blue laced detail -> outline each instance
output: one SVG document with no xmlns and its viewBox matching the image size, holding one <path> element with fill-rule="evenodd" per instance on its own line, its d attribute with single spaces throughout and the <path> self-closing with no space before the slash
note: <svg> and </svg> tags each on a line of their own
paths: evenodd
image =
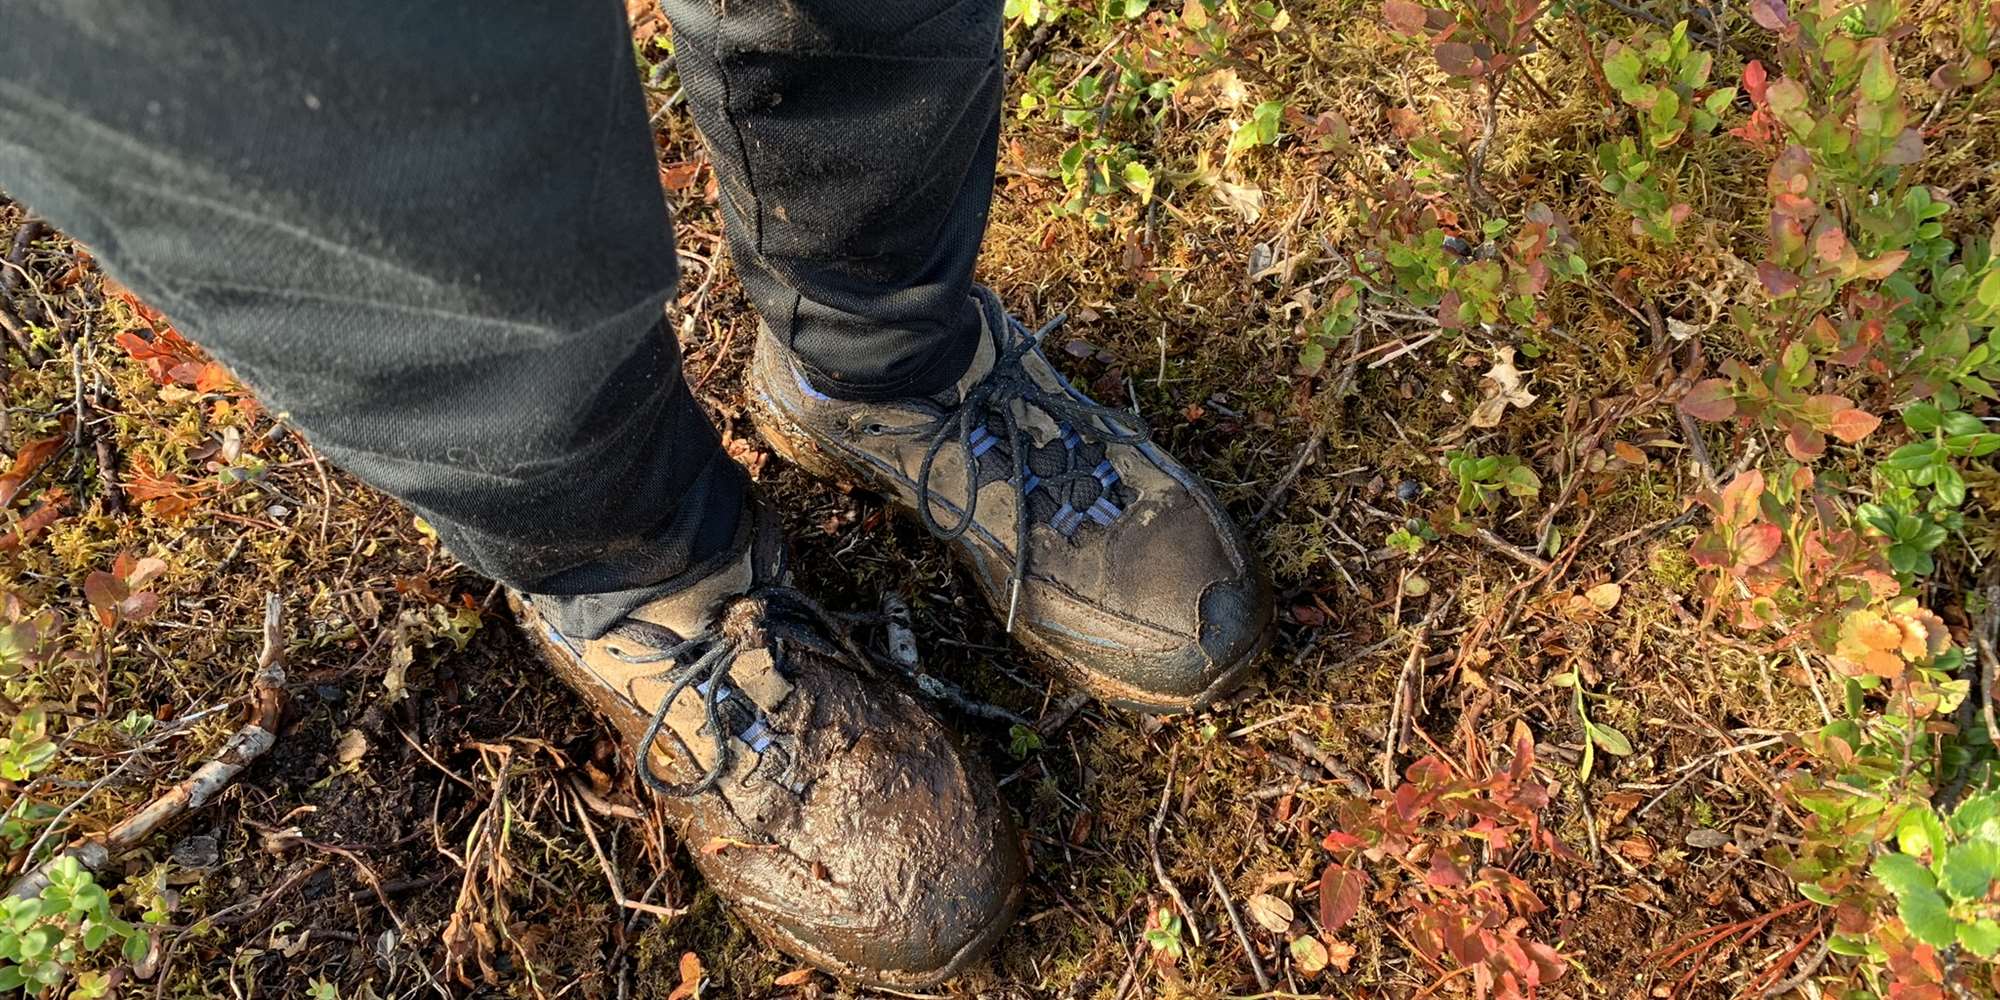
<svg viewBox="0 0 2000 1000">
<path fill-rule="evenodd" d="M 1081 512 L 1066 500 L 1048 523 L 1063 536 L 1073 537 L 1086 521 L 1109 526 L 1123 511 L 1107 494 L 1119 477 L 1107 459 L 1091 469 L 1078 468 L 1078 449 L 1089 438 L 1105 444 L 1141 444 L 1150 436 L 1146 423 L 1134 414 L 1040 385 L 1025 369 L 1025 358 L 1040 350 L 1043 339 L 1067 320 L 1061 313 L 1033 332 L 996 307 L 989 314 L 1004 317 L 1005 342 L 989 373 L 966 392 L 959 404 L 928 427 L 915 428 L 910 433 L 929 434 L 930 442 L 917 477 L 917 507 L 924 524 L 941 539 L 957 540 L 975 523 L 979 491 L 978 459 L 1002 441 L 1008 442 L 1013 471 L 1008 480 L 1016 490 L 1015 554 L 1009 578 L 1008 632 L 1014 628 L 1021 585 L 1026 575 L 1030 529 L 1028 494 L 1040 487 L 1060 498 L 1069 484 L 1091 479 L 1101 496 Z M 1029 438 L 1012 410 L 1015 401 L 1040 410 L 1057 423 L 1064 452 L 1063 470 L 1040 477 L 1028 468 Z M 954 442 L 964 454 L 966 500 L 957 522 L 946 526 L 932 511 L 932 476 L 938 454 Z"/>
</svg>

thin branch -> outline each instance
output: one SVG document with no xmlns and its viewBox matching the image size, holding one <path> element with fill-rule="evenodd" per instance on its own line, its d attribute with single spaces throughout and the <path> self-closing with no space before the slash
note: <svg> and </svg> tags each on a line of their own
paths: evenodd
<svg viewBox="0 0 2000 1000">
<path fill-rule="evenodd" d="M 1260 990 L 1267 991 L 1272 989 L 1271 981 L 1266 973 L 1224 884 L 1213 867 L 1209 865 L 1207 873 L 1212 891 L 1224 907 L 1229 922 L 1251 966 Z"/>
<path fill-rule="evenodd" d="M 263 628 L 264 645 L 252 683 L 249 718 L 226 743 L 221 753 L 100 837 L 84 839 L 23 874 L 8 888 L 8 896 L 19 898 L 36 897 L 49 884 L 52 867 L 63 858 L 73 858 L 85 869 L 95 873 L 181 816 L 206 806 L 251 763 L 274 746 L 285 704 L 284 636 L 282 630 L 282 602 L 276 593 L 267 595 Z"/>
</svg>

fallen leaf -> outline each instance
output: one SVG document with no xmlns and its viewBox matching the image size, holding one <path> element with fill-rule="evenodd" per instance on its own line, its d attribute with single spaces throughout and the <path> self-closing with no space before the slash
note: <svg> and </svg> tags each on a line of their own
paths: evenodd
<svg viewBox="0 0 2000 1000">
<path fill-rule="evenodd" d="M 1607 582 L 1588 589 L 1584 595 L 1592 606 L 1600 611 L 1609 611 L 1617 605 L 1622 596 L 1622 587 L 1614 582 Z"/>
<path fill-rule="evenodd" d="M 1345 974 L 1350 972 L 1351 963 L 1358 953 L 1356 948 L 1351 944 L 1343 940 L 1336 939 L 1327 944 L 1328 964 L 1339 972 Z"/>
<path fill-rule="evenodd" d="M 31 441 L 19 449 L 10 467 L 4 474 L 0 474 L 0 508 L 12 503 L 30 478 L 52 457 L 56 454 L 69 439 L 67 433 Z"/>
<path fill-rule="evenodd" d="M 1219 200 L 1227 207 L 1237 212 L 1248 224 L 1254 224 L 1261 218 L 1264 196 L 1261 188 L 1253 184 L 1236 184 L 1225 181 L 1218 181 L 1214 189 Z"/>
<path fill-rule="evenodd" d="M 1260 893 L 1249 898 L 1246 907 L 1251 916 L 1259 925 L 1272 932 L 1282 934 L 1290 928 L 1295 916 L 1292 907 L 1283 900 L 1271 895 Z"/>
<path fill-rule="evenodd" d="M 1731 837 L 1723 831 L 1706 828 L 1696 828 L 1689 831 L 1684 838 L 1684 842 L 1689 846 L 1704 849 L 1712 849 L 1719 848 L 1731 842 Z"/>
<path fill-rule="evenodd" d="M 800 968 L 784 974 L 773 980 L 773 985 L 783 987 L 799 986 L 810 982 L 815 974 L 812 968 Z"/>
<path fill-rule="evenodd" d="M 780 845 L 774 844 L 759 844 L 721 836 L 716 836 L 709 839 L 700 849 L 701 855 L 714 856 L 733 848 L 770 850 L 775 849 Z"/>
<path fill-rule="evenodd" d="M 692 952 L 686 952 L 681 957 L 679 963 L 680 982 L 668 996 L 668 1000 L 696 1000 L 700 995 L 700 986 L 705 970 L 698 956 Z"/>
<path fill-rule="evenodd" d="M 336 744 L 335 753 L 336 762 L 343 766 L 355 764 L 366 756 L 370 747 L 366 735 L 358 729 L 349 729 L 343 733 Z"/>
<path fill-rule="evenodd" d="M 1513 365 L 1514 351 L 1513 347 L 1500 347 L 1495 354 L 1495 361 L 1484 375 L 1484 397 L 1474 410 L 1468 422 L 1474 427 L 1490 428 L 1498 425 L 1507 407 L 1526 408 L 1539 398 L 1521 388 L 1526 374 Z"/>
<path fill-rule="evenodd" d="M 1316 939 L 1308 934 L 1291 940 L 1289 947 L 1295 969 L 1301 973 L 1309 976 L 1317 974 L 1327 966 L 1329 959 L 1328 950 Z"/>
</svg>

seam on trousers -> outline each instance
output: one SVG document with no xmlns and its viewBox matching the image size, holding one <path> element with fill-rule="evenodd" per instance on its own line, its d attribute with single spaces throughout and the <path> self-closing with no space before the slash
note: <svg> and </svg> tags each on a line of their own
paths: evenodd
<svg viewBox="0 0 2000 1000">
<path fill-rule="evenodd" d="M 618 89 L 618 72 L 633 72 L 632 67 L 622 58 L 615 57 L 610 61 L 612 70 L 606 81 L 606 88 L 600 100 L 600 128 L 598 138 L 591 149 L 590 188 L 585 200 L 590 223 L 594 226 L 599 215 L 599 194 L 605 163 L 605 152 L 612 123 L 615 119 L 615 99 Z M 629 20 L 624 11 L 620 10 L 618 20 L 622 30 L 617 37 L 621 39 L 630 37 Z M 572 229 L 572 236 L 575 252 L 582 253 L 583 229 Z M 656 164 L 652 169 L 657 174 Z"/>
<path fill-rule="evenodd" d="M 751 164 L 743 129 L 732 107 L 732 90 L 729 70 L 724 58 L 724 51 L 728 14 L 728 0 L 715 0 L 714 35 L 710 52 L 721 89 L 718 111 L 726 122 L 736 146 L 736 157 L 744 173 L 744 185 L 751 202 L 750 220 L 753 244 L 760 255 L 764 252 L 764 233 L 761 197 L 758 193 L 756 173 Z"/>
</svg>

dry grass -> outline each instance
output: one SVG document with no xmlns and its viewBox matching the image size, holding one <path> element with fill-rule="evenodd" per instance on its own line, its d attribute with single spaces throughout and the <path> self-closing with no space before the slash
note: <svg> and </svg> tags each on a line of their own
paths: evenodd
<svg viewBox="0 0 2000 1000">
<path fill-rule="evenodd" d="M 1113 196 L 1105 226 L 1051 212 L 1067 195 L 1048 169 L 1071 139 L 1045 117 L 1009 118 L 983 276 L 1017 309 L 1074 316 L 1059 338 L 1090 346 L 1062 363 L 1105 398 L 1134 398 L 1162 441 L 1190 460 L 1245 522 L 1264 508 L 1311 441 L 1313 452 L 1253 530 L 1281 591 L 1282 631 L 1258 685 L 1209 714 L 1158 722 L 1088 706 L 1032 749 L 989 722 L 959 721 L 1001 775 L 1036 865 L 1026 916 L 988 968 L 951 987 L 952 996 L 1221 997 L 1260 991 L 1208 873 L 1236 900 L 1271 892 L 1309 914 L 1342 781 L 1315 768 L 1298 740 L 1373 781 L 1390 737 L 1391 699 L 1408 696 L 1412 731 L 1397 763 L 1436 748 L 1474 772 L 1490 768 L 1523 723 L 1558 794 L 1546 820 L 1575 858 L 1532 857 L 1517 867 L 1549 905 L 1531 929 L 1576 961 L 1559 995 L 1641 997 L 1690 971 L 1651 964 L 1656 948 L 1696 931 L 1771 912 L 1797 896 L 1760 853 L 1792 828 L 1774 796 L 1787 760 L 1772 736 L 1817 726 L 1821 711 L 1797 660 L 1697 626 L 1702 602 L 1684 552 L 1695 528 L 1663 526 L 1704 483 L 1672 408 L 1660 398 L 1674 361 L 1610 295 L 1558 290 L 1528 385 L 1541 399 L 1488 431 L 1465 423 L 1503 333 L 1453 335 L 1342 380 L 1295 371 L 1302 326 L 1340 260 L 1364 241 L 1353 202 L 1407 166 L 1388 112 L 1406 107 L 1433 125 L 1477 125 L 1476 102 L 1382 29 L 1372 4 L 1314 0 L 1288 7 L 1294 27 L 1238 67 L 1255 99 L 1279 98 L 1306 116 L 1338 111 L 1355 129 L 1350 153 L 1315 153 L 1303 138 L 1243 155 L 1229 170 L 1265 193 L 1262 217 L 1250 223 L 1196 182 L 1162 190 L 1168 211 Z M 276 749 L 219 802 L 125 862 L 128 901 L 162 895 L 171 914 L 150 979 L 126 983 L 134 996 L 297 996 L 322 979 L 348 997 L 428 994 L 663 996 L 680 983 L 682 955 L 699 955 L 712 997 L 840 994 L 829 980 L 773 987 L 794 964 L 754 942 L 688 872 L 683 846 L 643 818 L 607 735 L 539 668 L 483 582 L 458 570 L 400 509 L 323 464 L 235 392 L 160 388 L 110 338 L 136 318 L 104 290 L 83 248 L 52 235 L 21 260 L 37 308 L 56 321 L 50 361 L 6 369 L 6 449 L 55 432 L 85 397 L 83 442 L 47 467 L 35 488 L 68 491 L 66 515 L 31 544 L 0 555 L 11 588 L 66 611 L 75 660 L 22 679 L 8 692 L 56 712 L 64 756 L 40 793 L 66 803 L 113 771 L 132 744 L 114 725 L 133 711 L 170 723 L 248 692 L 264 592 L 285 594 L 294 704 Z M 1555 96 L 1506 102 L 1486 181 L 1508 206 L 1557 205 L 1621 285 L 1722 353 L 1733 348 L 1708 291 L 1743 281 L 1738 251 L 1760 239 L 1761 165 L 1726 155 L 1690 163 L 1699 252 L 1663 256 L 1634 238 L 1589 174 L 1589 149 L 1619 122 L 1568 37 L 1525 63 Z M 849 607 L 894 590 L 913 605 L 931 669 L 1031 718 L 1049 719 L 1069 694 L 1023 663 L 928 536 L 771 460 L 759 467 L 815 577 L 801 583 Z M 1476 539 L 1446 538 L 1410 558 L 1383 547 L 1390 531 L 1450 504 L 1449 447 L 1518 454 L 1542 472 L 1542 498 L 1489 519 L 1507 544 L 1534 549 L 1541 522 L 1560 530 L 1562 555 L 1545 574 Z M 712 284 L 693 266 L 682 304 L 688 371 L 742 459 L 765 458 L 742 416 L 739 382 L 755 323 L 724 262 Z M 1349 972 L 1307 975 L 1254 923 L 1246 931 L 1279 995 L 1416 996 L 1438 977 L 1399 940 L 1398 915 L 1363 906 Z M 217 751 L 235 719 L 223 710 L 149 748 L 66 817 L 66 834 L 98 831 Z M 269 472 L 260 483 L 207 489 L 178 517 L 113 501 L 98 474 L 99 439 L 126 483 L 142 472 L 194 484 L 232 430 Z M 107 633 L 83 612 L 81 581 L 125 549 L 167 559 L 157 616 Z M 1234 110 L 1197 85 L 1139 144 L 1149 161 L 1180 171 L 1221 156 Z M 1993 129 L 1958 121 L 1925 169 L 1961 192 L 1966 219 L 2000 211 Z M 1798 940 L 1808 923 L 1789 917 L 1701 959 L 1689 995 L 1729 995 Z M 1147 834 L 1165 790 L 1157 861 L 1194 910 L 1184 962 L 1156 967 L 1141 931 L 1164 898 Z M 1577 781 L 1582 729 L 1559 677 L 1575 671 L 1594 694 L 1592 717 L 1629 735 L 1635 751 Z M 683 251 L 723 261 L 706 172 L 672 193 Z M 1038 60 L 1068 80 L 1110 40 L 1081 18 L 1050 33 Z M 683 108 L 659 119 L 662 164 L 703 157 Z M 1428 332 L 1405 318 L 1366 322 L 1353 349 L 1382 349 Z M 1623 587 L 1613 609 L 1579 609 L 1576 595 L 1606 581 Z M 1715 433 L 1705 446 L 1726 467 L 1745 445 Z M 19 207 L 0 207 L 0 251 L 24 220 Z M 1645 461 L 1605 460 L 1613 441 L 1637 447 Z M 606 880 L 656 912 L 618 908 Z M 462 649 L 443 623 L 479 622 Z M 1250 259 L 1292 265 L 1254 277 Z M 1600 33 L 1626 27 L 1593 11 Z"/>
</svg>

